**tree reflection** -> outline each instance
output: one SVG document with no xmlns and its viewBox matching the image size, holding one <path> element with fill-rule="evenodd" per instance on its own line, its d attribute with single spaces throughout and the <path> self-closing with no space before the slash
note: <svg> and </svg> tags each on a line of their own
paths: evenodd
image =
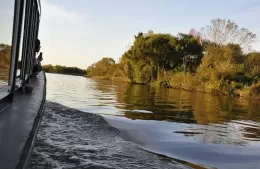
<svg viewBox="0 0 260 169">
<path fill-rule="evenodd" d="M 111 95 L 115 95 L 118 108 L 127 111 L 123 111 L 124 116 L 133 120 L 155 120 L 189 124 L 181 131 L 172 131 L 176 134 L 182 134 L 187 137 L 191 137 L 200 142 L 207 143 L 221 144 L 246 145 L 246 140 L 250 139 L 259 140 L 260 134 L 260 104 L 255 103 L 244 100 L 212 95 L 203 93 L 182 91 L 180 90 L 168 89 L 150 86 L 140 85 L 136 85 L 118 82 L 103 81 L 101 86 L 97 87 L 96 89 L 102 92 L 107 92 Z M 246 120 L 246 124 L 242 122 Z"/>
</svg>

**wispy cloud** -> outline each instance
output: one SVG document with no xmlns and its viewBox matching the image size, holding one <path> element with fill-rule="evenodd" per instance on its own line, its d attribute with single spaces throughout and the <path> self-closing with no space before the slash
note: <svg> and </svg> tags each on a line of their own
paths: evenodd
<svg viewBox="0 0 260 169">
<path fill-rule="evenodd" d="M 53 3 L 53 1 L 46 0 L 42 0 L 42 9 L 45 9 L 41 12 L 43 12 L 43 16 L 49 19 L 49 20 L 53 20 L 57 21 L 57 18 L 63 20 L 65 20 L 71 23 L 82 23 L 83 21 L 83 16 L 81 14 L 77 13 L 74 11 L 69 11 L 69 10 L 59 6 Z"/>
<path fill-rule="evenodd" d="M 42 14 L 41 19 L 39 36 L 42 43 L 42 49 L 45 57 L 43 63 L 48 63 L 70 65 L 72 63 L 83 67 L 82 63 L 79 62 L 72 57 L 72 55 L 83 55 L 78 53 L 79 49 L 78 50 L 79 43 L 86 43 L 84 42 L 79 42 L 80 39 L 84 39 L 91 34 L 90 32 L 91 30 L 90 23 L 87 24 L 86 15 L 82 14 L 60 5 L 56 4 L 55 5 L 55 1 L 47 0 L 42 0 Z"/>
</svg>

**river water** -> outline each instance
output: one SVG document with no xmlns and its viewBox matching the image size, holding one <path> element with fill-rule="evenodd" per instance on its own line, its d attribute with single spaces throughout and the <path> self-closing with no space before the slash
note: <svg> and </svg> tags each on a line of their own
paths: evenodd
<svg viewBox="0 0 260 169">
<path fill-rule="evenodd" d="M 234 99 L 226 97 L 200 93 L 130 84 L 119 82 L 89 79 L 83 77 L 53 74 L 47 74 L 47 102 L 44 115 L 33 154 L 31 168 L 186 168 L 218 168 L 229 169 L 260 168 L 260 104 L 253 101 L 242 99 Z"/>
</svg>

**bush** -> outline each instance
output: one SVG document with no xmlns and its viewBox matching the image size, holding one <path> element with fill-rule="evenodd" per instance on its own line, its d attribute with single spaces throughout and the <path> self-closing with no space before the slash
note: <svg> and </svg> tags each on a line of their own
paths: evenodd
<svg viewBox="0 0 260 169">
<path fill-rule="evenodd" d="M 196 78 L 196 77 L 189 73 L 184 74 L 186 73 L 180 72 L 182 73 L 177 73 L 173 75 L 170 79 L 170 86 L 173 86 L 171 87 L 181 89 L 188 90 L 195 90 L 197 85 L 199 84 Z"/>
<path fill-rule="evenodd" d="M 250 96 L 252 97 L 256 97 L 254 98 L 260 99 L 260 82 L 259 82 L 255 84 L 253 84 L 250 88 Z"/>
<path fill-rule="evenodd" d="M 169 82 L 170 81 L 162 80 L 164 81 L 160 81 L 159 86 L 161 87 L 170 88 L 171 86 Z"/>
<path fill-rule="evenodd" d="M 233 81 L 232 81 L 221 79 L 219 82 L 218 87 L 221 92 L 227 95 L 234 95 L 235 89 L 240 88 L 242 87 L 238 85 Z"/>
</svg>

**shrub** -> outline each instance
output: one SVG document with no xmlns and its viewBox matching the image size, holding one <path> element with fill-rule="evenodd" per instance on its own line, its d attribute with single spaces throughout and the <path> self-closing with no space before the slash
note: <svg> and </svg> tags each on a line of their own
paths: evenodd
<svg viewBox="0 0 260 169">
<path fill-rule="evenodd" d="M 194 90 L 199 83 L 195 76 L 191 75 L 193 74 L 187 73 L 186 74 L 182 72 L 179 73 L 177 73 L 173 75 L 170 79 L 170 86 L 173 86 L 171 87 L 187 90 Z"/>
<path fill-rule="evenodd" d="M 260 82 L 259 82 L 255 84 L 253 84 L 250 88 L 250 96 L 252 97 L 256 97 L 254 98 L 260 99 Z"/>
<path fill-rule="evenodd" d="M 234 93 L 235 89 L 240 88 L 242 88 L 238 85 L 233 81 L 232 81 L 221 79 L 219 82 L 218 87 L 221 92 L 227 95 L 234 95 Z"/>
</svg>

